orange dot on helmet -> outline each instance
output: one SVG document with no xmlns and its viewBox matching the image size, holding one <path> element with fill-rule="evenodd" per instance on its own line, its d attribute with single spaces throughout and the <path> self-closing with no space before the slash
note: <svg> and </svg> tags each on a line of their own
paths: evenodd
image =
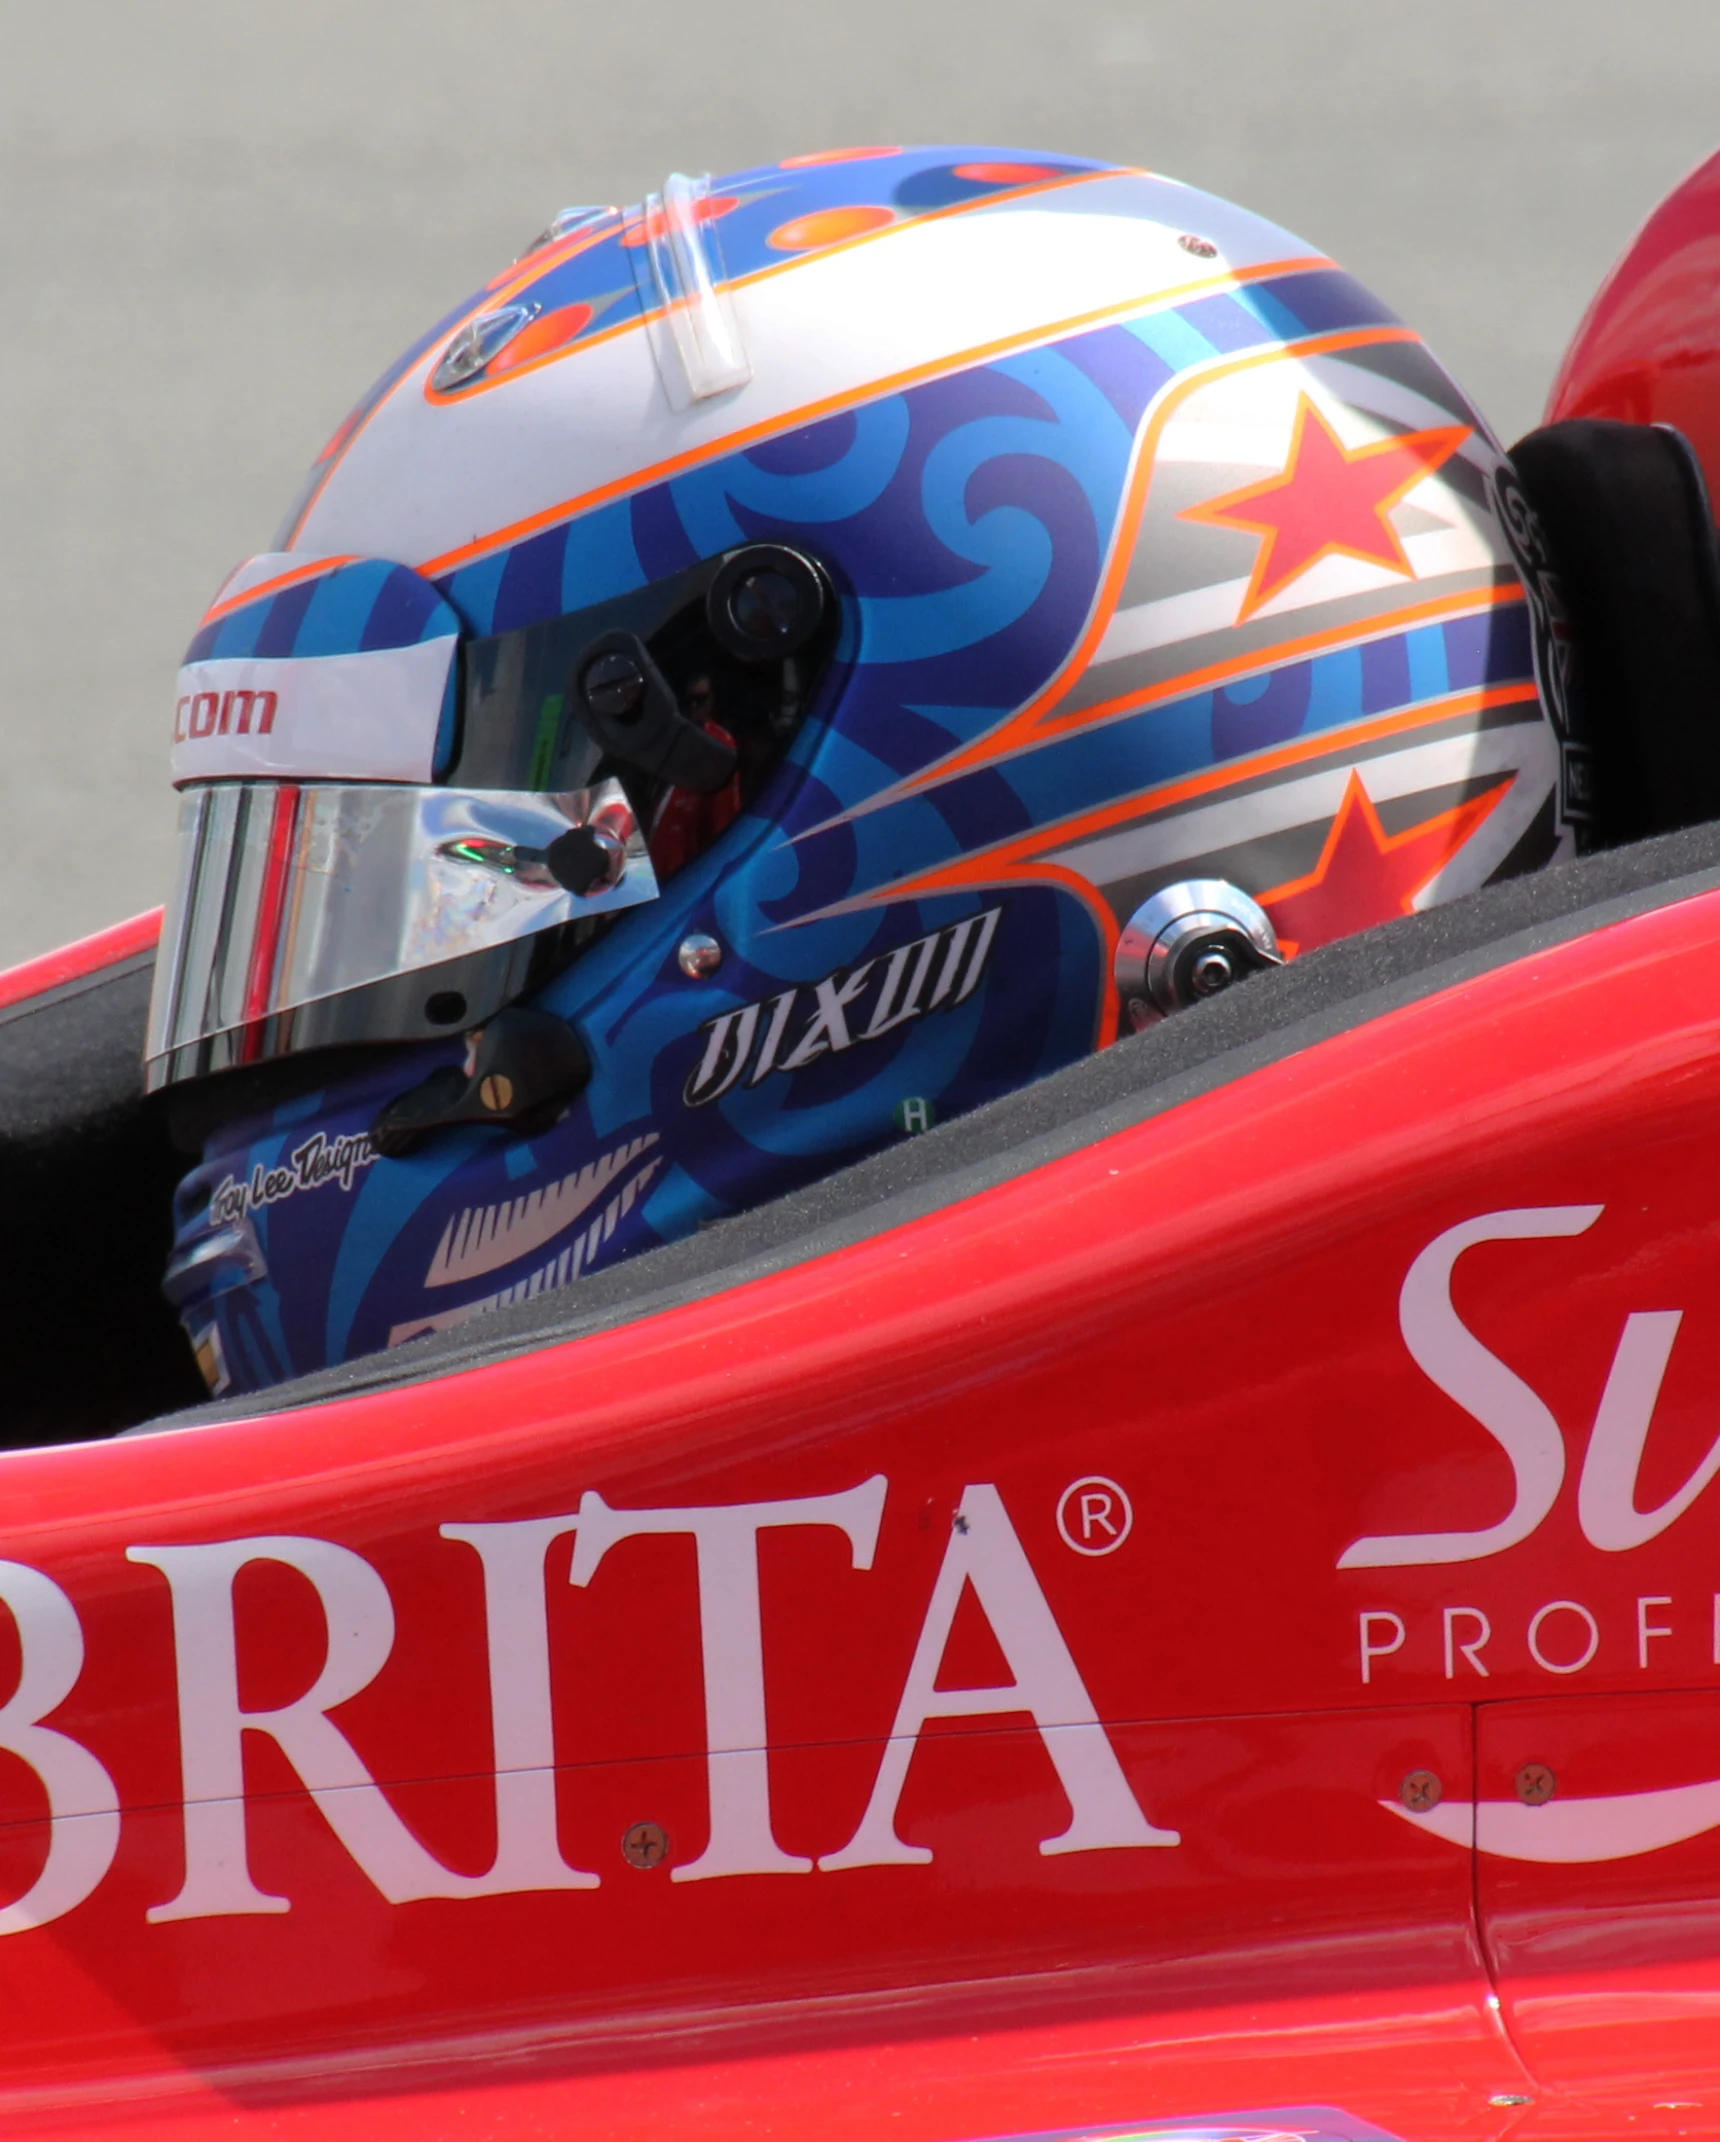
<svg viewBox="0 0 1720 2142">
<path fill-rule="evenodd" d="M 875 146 L 812 152 L 782 159 L 780 168 L 789 169 L 839 163 L 847 161 L 887 157 L 902 153 L 899 147 L 879 147 Z"/>
<path fill-rule="evenodd" d="M 548 314 L 533 322 L 499 353 L 487 370 L 487 376 L 495 378 L 551 355 L 574 341 L 595 318 L 595 308 L 588 303 L 573 303 Z"/>
<path fill-rule="evenodd" d="M 770 233 L 768 243 L 773 249 L 795 252 L 824 247 L 862 236 L 888 227 L 897 220 L 895 211 L 883 205 L 856 205 L 815 211 L 780 225 Z"/>
<path fill-rule="evenodd" d="M 971 163 L 954 166 L 953 175 L 959 179 L 977 183 L 1000 185 L 1015 185 L 1026 184 L 1063 175 L 1053 167 L 1023 163 Z"/>
<path fill-rule="evenodd" d="M 637 248 L 662 237 L 667 228 L 667 221 L 659 209 L 637 218 L 625 228 L 620 242 L 624 247 Z M 702 223 L 712 221 L 731 212 L 742 204 L 739 196 L 712 196 L 701 197 L 695 207 L 695 221 Z"/>
</svg>

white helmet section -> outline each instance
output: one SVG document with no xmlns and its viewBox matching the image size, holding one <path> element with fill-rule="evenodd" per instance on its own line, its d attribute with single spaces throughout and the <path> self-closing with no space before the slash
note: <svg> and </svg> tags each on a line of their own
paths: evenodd
<svg viewBox="0 0 1720 2142">
<path fill-rule="evenodd" d="M 458 618 L 426 588 L 426 601 L 434 605 L 433 628 L 415 644 L 274 656 L 256 651 L 219 655 L 193 653 L 179 672 L 170 765 L 175 786 L 216 779 L 378 780 L 421 785 L 432 781 L 458 636 Z M 198 647 L 223 620 L 268 598 L 316 581 L 333 604 L 369 601 L 368 584 L 348 594 L 356 575 L 341 576 L 341 568 L 383 563 L 341 553 L 266 553 L 247 561 L 228 578 L 203 621 Z"/>
<path fill-rule="evenodd" d="M 1246 671 L 1251 649 L 1278 660 L 1300 630 L 1312 649 L 1340 604 L 1349 619 L 1371 607 L 1387 629 L 1415 604 L 1429 617 L 1471 611 L 1501 585 L 1515 592 L 1517 568 L 1494 502 L 1504 456 L 1478 423 L 1455 422 L 1449 404 L 1352 356 L 1284 353 L 1176 381 L 1161 406 L 1153 475 L 1120 602 L 1058 715 L 1114 703 L 1128 712 L 1227 664 Z M 1377 749 L 1367 764 L 1367 796 L 1377 806 L 1478 781 L 1498 784 L 1487 815 L 1413 897 L 1422 909 L 1478 888 L 1505 862 L 1559 786 L 1559 742 L 1527 681 L 1517 689 L 1524 719 L 1472 726 L 1472 695 L 1429 676 L 1402 747 Z M 1139 821 L 1053 851 L 1057 861 L 1097 884 L 1162 879 L 1342 812 L 1354 768 L 1343 762 L 1208 801 L 1173 789 L 1166 799 L 1145 798 Z M 1368 498 L 1396 502 L 1390 519 L 1371 504 L 1346 520 L 1334 492 L 1317 536 L 1273 524 L 1268 501 L 1284 489 L 1284 474 L 1321 455 L 1377 469 Z M 1454 718 L 1444 734 L 1431 731 L 1443 710 Z"/>
<path fill-rule="evenodd" d="M 688 403 L 683 382 L 665 378 L 651 321 L 636 321 L 523 375 L 440 395 L 429 384 L 447 343 L 428 350 L 366 419 L 291 537 L 295 548 L 398 558 L 432 574 L 713 457 L 946 372 L 1227 286 L 1234 272 L 1325 263 L 1282 228 L 1200 192 L 1148 174 L 1100 172 L 1063 185 L 901 225 L 855 244 L 774 265 L 726 286 L 750 378 L 744 385 Z M 1191 232 L 1204 242 L 1196 252 L 1178 242 Z"/>
</svg>

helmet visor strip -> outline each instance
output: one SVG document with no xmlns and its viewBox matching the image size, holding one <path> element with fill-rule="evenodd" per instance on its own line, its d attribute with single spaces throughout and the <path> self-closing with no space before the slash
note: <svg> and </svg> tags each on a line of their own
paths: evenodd
<svg viewBox="0 0 1720 2142">
<path fill-rule="evenodd" d="M 227 782 L 194 786 L 182 793 L 177 884 L 165 924 L 147 1047 L 149 1086 L 337 1041 L 423 1039 L 489 1015 L 519 987 L 521 940 L 655 899 L 658 887 L 635 814 L 619 780 L 551 795 L 367 783 Z"/>
</svg>

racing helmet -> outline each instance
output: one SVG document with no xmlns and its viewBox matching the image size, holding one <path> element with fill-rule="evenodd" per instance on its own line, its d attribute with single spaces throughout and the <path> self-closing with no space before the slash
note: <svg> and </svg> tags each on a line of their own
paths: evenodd
<svg viewBox="0 0 1720 2142">
<path fill-rule="evenodd" d="M 638 207 L 566 209 L 507 270 L 404 354 L 336 431 L 274 543 L 223 586 L 189 648 L 177 691 L 171 765 L 181 793 L 180 864 L 158 961 L 146 1070 L 201 1156 L 180 1188 L 168 1285 L 213 1391 L 242 1391 L 477 1319 L 786 1191 L 1031 1081 L 1255 969 L 1572 851 L 1585 818 L 1584 756 L 1560 695 L 1551 593 L 1531 511 L 1488 428 L 1414 332 L 1324 256 L 1260 217 L 1156 175 L 1067 157 L 949 146 L 808 156 L 709 182 L 676 176 Z"/>
</svg>

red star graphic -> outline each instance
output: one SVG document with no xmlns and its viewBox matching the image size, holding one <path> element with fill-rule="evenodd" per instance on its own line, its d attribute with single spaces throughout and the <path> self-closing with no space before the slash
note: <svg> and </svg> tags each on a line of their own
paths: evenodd
<svg viewBox="0 0 1720 2142">
<path fill-rule="evenodd" d="M 1439 469 L 1471 435 L 1471 427 L 1455 425 L 1405 433 L 1352 450 L 1347 448 L 1306 393 L 1299 396 L 1288 460 L 1283 472 L 1183 510 L 1181 517 L 1256 534 L 1263 539 L 1238 618 L 1243 623 L 1324 556 L 1342 554 L 1415 577 L 1402 542 L 1388 515 L 1414 486 Z"/>
<path fill-rule="evenodd" d="M 1315 870 L 1258 897 L 1272 922 L 1286 958 L 1412 911 L 1415 896 L 1485 820 L 1510 784 L 1508 776 L 1486 793 L 1395 835 L 1387 835 L 1358 772 L 1353 770 Z"/>
</svg>

